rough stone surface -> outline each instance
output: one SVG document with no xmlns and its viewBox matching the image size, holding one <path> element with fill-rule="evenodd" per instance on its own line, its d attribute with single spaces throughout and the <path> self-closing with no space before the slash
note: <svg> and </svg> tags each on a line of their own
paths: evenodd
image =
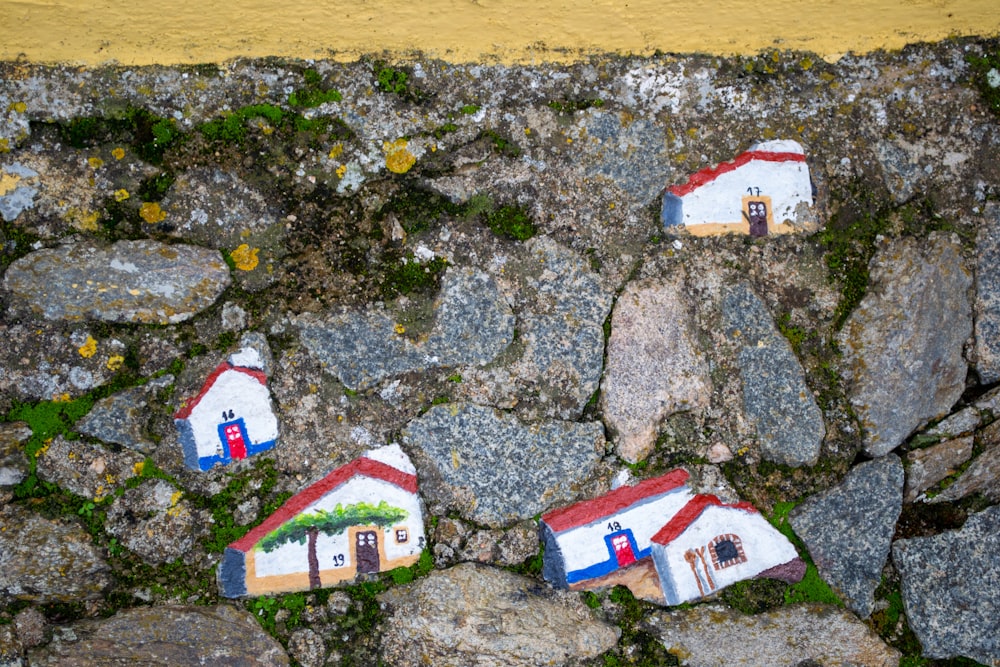
<svg viewBox="0 0 1000 667">
<path fill-rule="evenodd" d="M 806 500 L 792 511 L 790 518 L 792 527 L 805 544 L 822 577 L 838 592 L 848 608 L 866 619 L 873 611 L 874 593 L 880 582 L 882 569 L 888 556 L 896 522 L 901 512 L 904 471 L 901 461 L 894 455 L 856 465 L 839 485 Z"/>
<path fill-rule="evenodd" d="M 644 624 L 682 664 L 700 667 L 732 667 L 736 665 L 767 665 L 771 667 L 802 667 L 806 665 L 821 665 L 825 667 L 897 667 L 900 657 L 899 652 L 888 646 L 864 624 L 846 610 L 827 605 L 806 604 L 786 607 L 771 612 L 749 616 L 727 608 L 704 605 L 684 610 L 654 613 Z"/>
<path fill-rule="evenodd" d="M 25 303 L 30 311 L 50 320 L 70 320 L 94 319 L 115 322 L 175 323 L 186 320 L 212 304 L 230 283 L 229 269 L 218 252 L 194 246 L 166 245 L 150 240 L 120 241 L 109 247 L 86 241 L 33 252 L 11 264 L 4 277 L 4 287 L 16 299 Z"/>
<path fill-rule="evenodd" d="M 53 521 L 37 516 L 15 504 L 0 507 L 0 584 L 0 593 L 22 599 L 40 602 L 68 602 L 98 598 L 111 582 L 110 569 L 86 532 L 77 523 Z"/>
<path fill-rule="evenodd" d="M 110 665 L 176 666 L 209 664 L 234 667 L 258 665 L 264 667 L 288 665 L 290 660 L 279 643 L 264 632 L 256 620 L 248 612 L 221 605 L 212 607 L 182 606 L 141 607 L 123 611 L 108 619 L 76 623 L 48 646 L 29 652 L 30 664 L 42 667 L 106 667 Z"/>
<path fill-rule="evenodd" d="M 920 641 L 925 656 L 932 658 L 968 657 L 988 665 L 1000 665 L 1000 576 L 1000 566 L 995 555 L 1000 551 L 1000 506 L 994 506 L 969 517 L 961 530 L 949 531 L 930 537 L 899 540 L 893 544 L 893 558 L 901 576 L 904 607 L 910 626 Z"/>
<path fill-rule="evenodd" d="M 934 426 L 919 435 L 938 439 L 955 438 L 972 432 L 980 425 L 982 418 L 979 408 L 973 406 L 968 406 L 949 416 Z"/>
<path fill-rule="evenodd" d="M 8 624 L 0 626 L 0 667 L 22 667 L 24 664 L 22 660 L 24 648 L 18 637 L 14 627 Z"/>
<path fill-rule="evenodd" d="M 165 480 L 155 479 L 145 481 L 116 498 L 107 512 L 105 527 L 108 533 L 116 537 L 122 545 L 139 555 L 146 563 L 161 564 L 180 558 L 191 550 L 198 528 L 208 519 L 199 512 L 195 511 L 183 497 L 183 493 Z"/>
<path fill-rule="evenodd" d="M 21 482 L 28 474 L 30 467 L 29 461 L 24 451 L 24 443 L 32 434 L 30 427 L 23 422 L 0 423 L 0 487 L 6 487 L 13 486 Z M 0 491 L 0 499 L 4 492 Z"/>
<path fill-rule="evenodd" d="M 614 309 L 601 397 L 605 422 L 618 434 L 616 448 L 619 456 L 632 463 L 645 459 L 652 450 L 656 439 L 656 427 L 667 416 L 680 410 L 699 410 L 708 406 L 711 388 L 707 375 L 707 366 L 692 333 L 693 327 L 677 284 L 630 283 L 619 297 Z"/>
<path fill-rule="evenodd" d="M 292 657 L 303 667 L 322 667 L 326 658 L 327 649 L 322 637 L 311 629 L 300 629 L 291 634 L 288 644 L 288 650 Z"/>
<path fill-rule="evenodd" d="M 418 582 L 391 590 L 379 596 L 380 601 L 389 607 L 390 613 L 381 649 L 382 658 L 392 667 L 405 667 L 429 664 L 458 667 L 473 664 L 485 667 L 549 665 L 593 657 L 615 646 L 617 642 L 616 629 L 596 620 L 576 594 L 546 589 L 533 580 L 489 567 L 465 564 L 443 571 L 436 571 Z"/>
<path fill-rule="evenodd" d="M 143 461 L 142 455 L 129 451 L 113 452 L 101 446 L 82 441 L 69 441 L 60 435 L 45 447 L 37 457 L 37 474 L 43 480 L 54 483 L 80 496 L 97 501 L 111 495 L 115 489 L 137 474 L 135 465 Z"/>
<path fill-rule="evenodd" d="M 150 388 L 146 386 L 130 388 L 102 399 L 95 403 L 90 412 L 75 425 L 79 432 L 107 443 L 118 444 L 143 453 L 149 453 L 155 446 L 148 433 Z"/>
<path fill-rule="evenodd" d="M 979 232 L 976 245 L 976 264 L 975 281 L 976 289 L 975 312 L 975 367 L 983 384 L 991 384 L 1000 381 L 1000 205 L 992 202 L 986 205 L 983 217 L 984 223 Z"/>
<path fill-rule="evenodd" d="M 422 487 L 429 496 L 458 511 L 468 519 L 495 527 L 530 517 L 574 498 L 576 487 L 592 474 L 604 448 L 603 430 L 599 424 L 551 421 L 530 425 L 490 408 L 469 404 L 438 405 L 408 425 L 404 432 L 404 439 L 422 454 L 416 463 L 422 475 Z"/>
<path fill-rule="evenodd" d="M 374 309 L 366 312 L 350 312 L 334 316 L 323 322 L 307 319 L 299 322 L 301 341 L 319 361 L 347 387 L 356 390 L 372 387 L 387 377 L 410 371 L 445 366 L 469 364 L 483 365 L 494 359 L 513 339 L 514 317 L 494 281 L 486 274 L 472 270 L 452 268 L 443 278 L 441 293 L 435 305 L 436 322 L 426 340 L 415 343 L 405 336 L 405 328 L 383 310 Z"/>
<path fill-rule="evenodd" d="M 972 278 L 962 263 L 961 248 L 955 239 L 941 235 L 932 235 L 925 243 L 905 238 L 893 241 L 879 251 L 870 263 L 870 289 L 836 338 L 844 356 L 843 374 L 849 382 L 849 398 L 863 425 L 865 452 L 873 456 L 881 456 L 894 449 L 925 422 L 946 415 L 964 391 L 967 369 L 961 350 L 972 330 L 972 316 L 968 293 Z"/>
<path fill-rule="evenodd" d="M 972 456 L 974 437 L 968 436 L 946 441 L 930 447 L 909 452 L 906 457 L 907 463 L 904 502 L 913 502 L 926 490 L 952 473 Z"/>
<path fill-rule="evenodd" d="M 955 482 L 930 501 L 935 503 L 956 501 L 974 493 L 980 493 L 993 502 L 1000 500 L 1000 447 L 994 446 L 987 449 L 974 459 L 970 465 L 958 478 Z"/>
<path fill-rule="evenodd" d="M 743 387 L 743 402 L 747 417 L 755 423 L 763 457 L 768 460 L 792 466 L 811 465 L 816 462 L 825 433 L 823 417 L 805 380 L 804 372 L 789 343 L 776 328 L 764 304 L 746 285 L 739 285 L 728 293 L 723 302 L 723 312 L 728 336 L 740 346 L 738 360 Z"/>
</svg>

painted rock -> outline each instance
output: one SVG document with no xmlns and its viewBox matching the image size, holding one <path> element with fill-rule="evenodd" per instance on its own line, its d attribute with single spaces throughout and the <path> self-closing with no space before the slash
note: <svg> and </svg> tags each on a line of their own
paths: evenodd
<svg viewBox="0 0 1000 667">
<path fill-rule="evenodd" d="M 244 348 L 219 365 L 207 379 L 197 396 L 185 402 L 173 417 L 179 431 L 186 465 L 195 470 L 206 471 L 218 464 L 224 465 L 270 449 L 276 444 L 279 434 L 278 421 L 274 413 L 261 358 L 256 350 Z"/>
<path fill-rule="evenodd" d="M 693 495 L 686 485 L 689 473 L 679 468 L 660 477 L 645 480 L 634 486 L 622 487 L 596 498 L 543 514 L 540 531 L 545 545 L 543 576 L 555 585 L 573 590 L 597 590 L 623 584 L 638 597 L 662 604 L 674 605 L 710 595 L 735 582 L 756 577 L 771 577 L 793 582 L 801 579 L 806 567 L 789 541 L 748 503 L 725 504 L 713 495 Z"/>
<path fill-rule="evenodd" d="M 729 162 L 706 168 L 690 176 L 687 183 L 668 187 L 663 196 L 661 219 L 666 229 L 683 229 L 697 236 L 721 234 L 733 232 L 759 236 L 814 230 L 815 224 L 808 212 L 813 203 L 813 188 L 803 147 L 795 141 L 777 140 L 756 144 Z"/>
<path fill-rule="evenodd" d="M 363 456 L 335 470 L 295 495 L 260 525 L 226 548 L 218 573 L 219 591 L 226 597 L 253 596 L 326 587 L 353 580 L 360 574 L 375 573 L 413 564 L 418 560 L 425 544 L 422 506 L 417 491 L 416 470 L 398 444 L 367 451 Z"/>
</svg>

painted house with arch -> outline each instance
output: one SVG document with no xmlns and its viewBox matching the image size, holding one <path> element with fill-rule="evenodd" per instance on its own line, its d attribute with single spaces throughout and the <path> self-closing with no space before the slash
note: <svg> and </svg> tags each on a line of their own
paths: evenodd
<svg viewBox="0 0 1000 667">
<path fill-rule="evenodd" d="M 802 213 L 814 204 L 813 188 L 804 150 L 796 141 L 776 140 L 756 144 L 730 161 L 703 169 L 690 176 L 687 183 L 669 186 L 663 194 L 661 220 L 667 230 L 681 229 L 698 236 L 732 233 L 749 234 L 756 237 L 802 231 L 815 226 Z"/>
<path fill-rule="evenodd" d="M 262 523 L 226 548 L 218 573 L 219 589 L 225 597 L 250 596 L 313 589 L 353 580 L 360 574 L 380 572 L 417 563 L 425 544 L 422 504 L 418 495 L 416 470 L 398 444 L 367 451 L 363 456 L 333 471 L 295 495 Z"/>
<path fill-rule="evenodd" d="M 666 603 L 674 605 L 704 597 L 741 580 L 759 577 L 781 579 L 791 583 L 801 580 L 805 573 L 806 565 L 799 557 L 793 545 L 749 503 L 726 504 L 714 495 L 696 495 L 652 537 L 652 556 Z"/>
<path fill-rule="evenodd" d="M 265 373 L 258 367 L 235 365 L 233 361 L 253 362 L 246 360 L 260 357 L 243 351 L 226 362 L 222 363 L 209 375 L 198 394 L 184 403 L 173 417 L 179 432 L 186 465 L 195 470 L 203 471 L 268 450 L 275 446 L 279 435 L 278 421 L 273 409 Z"/>
<path fill-rule="evenodd" d="M 677 469 L 659 477 L 645 480 L 634 486 L 621 487 L 602 496 L 549 512 L 541 517 L 541 534 L 544 545 L 543 576 L 555 585 L 576 590 L 585 589 L 593 581 L 609 575 L 650 557 L 653 537 L 669 519 L 682 509 L 693 497 L 686 484 L 689 476 L 685 470 Z"/>
</svg>

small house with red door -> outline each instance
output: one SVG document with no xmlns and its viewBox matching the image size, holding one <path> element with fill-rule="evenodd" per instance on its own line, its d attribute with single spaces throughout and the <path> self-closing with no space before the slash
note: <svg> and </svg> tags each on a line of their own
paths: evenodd
<svg viewBox="0 0 1000 667">
<path fill-rule="evenodd" d="M 696 495 L 651 538 L 653 560 L 667 605 L 674 605 L 704 597 L 738 581 L 758 577 L 781 579 L 792 583 L 802 579 L 806 567 L 789 540 L 775 528 L 749 503 L 724 504 L 715 495 Z"/>
<path fill-rule="evenodd" d="M 333 471 L 295 495 L 262 523 L 226 548 L 218 573 L 219 591 L 226 597 L 250 596 L 313 589 L 353 580 L 360 574 L 384 571 L 416 563 L 425 545 L 422 505 L 418 494 L 416 470 L 398 444 L 367 451 L 363 456 Z"/>
<path fill-rule="evenodd" d="M 789 140 L 775 140 L 756 144 L 730 161 L 706 168 L 691 175 L 686 183 L 669 186 L 663 194 L 661 220 L 667 230 L 684 230 L 696 236 L 720 234 L 733 232 L 761 236 L 811 230 L 815 223 L 805 212 L 814 203 L 813 188 L 804 150 L 797 142 Z"/>
<path fill-rule="evenodd" d="M 645 480 L 634 486 L 621 487 L 602 496 L 549 512 L 541 517 L 541 537 L 544 544 L 543 577 L 555 585 L 576 590 L 587 588 L 589 583 L 648 558 L 651 552 L 651 538 L 694 497 L 687 487 L 688 473 L 681 468 L 661 476 Z"/>
<path fill-rule="evenodd" d="M 218 464 L 224 465 L 270 449 L 276 444 L 279 433 L 278 421 L 272 406 L 266 375 L 260 369 L 223 362 L 211 373 L 196 396 L 186 401 L 174 415 L 175 424 L 179 431 L 186 465 L 195 470 L 206 471 Z"/>
</svg>

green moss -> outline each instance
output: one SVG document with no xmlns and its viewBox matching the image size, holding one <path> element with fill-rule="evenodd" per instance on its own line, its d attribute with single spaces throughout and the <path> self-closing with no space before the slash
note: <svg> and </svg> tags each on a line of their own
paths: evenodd
<svg viewBox="0 0 1000 667">
<path fill-rule="evenodd" d="M 508 157 L 516 157 L 520 155 L 521 151 L 518 145 L 512 139 L 492 130 L 485 130 L 481 136 L 490 142 L 496 152 Z"/>
<path fill-rule="evenodd" d="M 511 238 L 520 241 L 526 241 L 537 234 L 537 228 L 526 211 L 520 207 L 507 205 L 493 211 L 485 215 L 485 222 L 494 234 Z"/>
<path fill-rule="evenodd" d="M 971 85 L 978 89 L 989 109 L 995 114 L 1000 116 L 1000 41 L 992 40 L 983 44 L 984 56 L 978 56 L 970 54 L 966 56 L 966 60 L 970 66 L 972 77 Z"/>
<path fill-rule="evenodd" d="M 176 179 L 175 174 L 171 171 L 163 171 L 154 176 L 148 177 L 142 181 L 138 189 L 137 194 L 139 199 L 144 202 L 156 202 L 161 201 L 170 187 Z"/>
<path fill-rule="evenodd" d="M 434 130 L 433 135 L 439 140 L 443 138 L 446 135 L 450 133 L 456 132 L 459 128 L 457 124 L 449 122 L 440 126 Z"/>
<path fill-rule="evenodd" d="M 472 115 L 476 113 L 480 110 L 480 105 L 468 104 L 459 108 L 459 112 L 466 115 Z"/>
<path fill-rule="evenodd" d="M 381 207 L 375 217 L 377 221 L 381 221 L 391 214 L 396 216 L 404 230 L 408 233 L 416 233 L 429 228 L 438 223 L 443 217 L 459 215 L 463 208 L 453 203 L 447 198 L 435 192 L 419 188 L 408 188 L 403 190 Z"/>
<path fill-rule="evenodd" d="M 261 104 L 244 107 L 224 116 L 202 124 L 197 129 L 209 142 L 218 142 L 230 144 L 241 144 L 246 140 L 247 131 L 246 122 L 254 118 L 263 118 L 273 125 L 280 125 L 285 118 L 285 112 L 279 107 L 267 104 Z"/>
<path fill-rule="evenodd" d="M 424 549 L 421 553 L 418 562 L 411 566 L 395 568 L 387 573 L 388 578 L 396 585 L 400 585 L 409 583 L 416 579 L 427 575 L 434 569 L 434 562 L 432 554 L 428 549 Z"/>
<path fill-rule="evenodd" d="M 843 603 L 820 576 L 804 545 L 794 532 L 788 519 L 788 515 L 798 503 L 794 502 L 780 502 L 775 504 L 774 510 L 769 520 L 783 535 L 791 541 L 807 565 L 806 573 L 801 581 L 788 587 L 784 593 L 785 604 L 791 604 L 803 602 L 816 602 L 836 605 L 842 607 Z"/>
<path fill-rule="evenodd" d="M 801 327 L 791 325 L 790 320 L 792 315 L 788 312 L 782 312 L 776 320 L 776 324 L 779 330 L 791 345 L 796 356 L 801 357 L 802 348 L 803 342 L 813 334 Z"/>
<path fill-rule="evenodd" d="M 601 658 L 606 666 L 621 666 L 628 665 L 646 667 L 673 666 L 680 665 L 677 657 L 667 652 L 658 639 L 641 628 L 642 623 L 652 605 L 636 599 L 629 589 L 623 586 L 615 586 L 610 593 L 607 599 L 619 607 L 615 618 L 621 630 L 618 648 L 607 653 Z"/>
<path fill-rule="evenodd" d="M 447 265 L 446 258 L 436 258 L 423 265 L 410 254 L 388 270 L 381 288 L 383 297 L 387 299 L 420 291 L 424 291 L 438 288 L 440 284 L 440 277 Z"/>
<path fill-rule="evenodd" d="M 599 98 L 563 99 L 550 101 L 547 106 L 560 114 L 570 114 L 591 108 L 598 108 L 603 107 L 604 101 Z"/>
<path fill-rule="evenodd" d="M 290 94 L 288 98 L 288 105 L 306 108 L 314 108 L 328 102 L 340 102 L 343 98 L 339 91 L 332 89 L 326 89 L 322 87 L 322 76 L 314 69 L 305 69 L 303 75 L 306 86 Z"/>
<path fill-rule="evenodd" d="M 77 118 L 57 126 L 62 140 L 75 148 L 88 148 L 106 143 L 119 142 L 128 144 L 139 157 L 153 164 L 162 164 L 164 152 L 182 139 L 182 132 L 178 129 L 174 120 L 158 116 L 145 109 L 129 106 L 118 109 L 113 109 L 104 117 L 95 116 Z"/>
<path fill-rule="evenodd" d="M 383 92 L 396 95 L 409 102 L 416 103 L 423 101 L 427 96 L 424 92 L 412 86 L 412 82 L 410 76 L 405 70 L 396 68 L 382 61 L 375 61 L 373 68 L 377 89 Z"/>
</svg>

